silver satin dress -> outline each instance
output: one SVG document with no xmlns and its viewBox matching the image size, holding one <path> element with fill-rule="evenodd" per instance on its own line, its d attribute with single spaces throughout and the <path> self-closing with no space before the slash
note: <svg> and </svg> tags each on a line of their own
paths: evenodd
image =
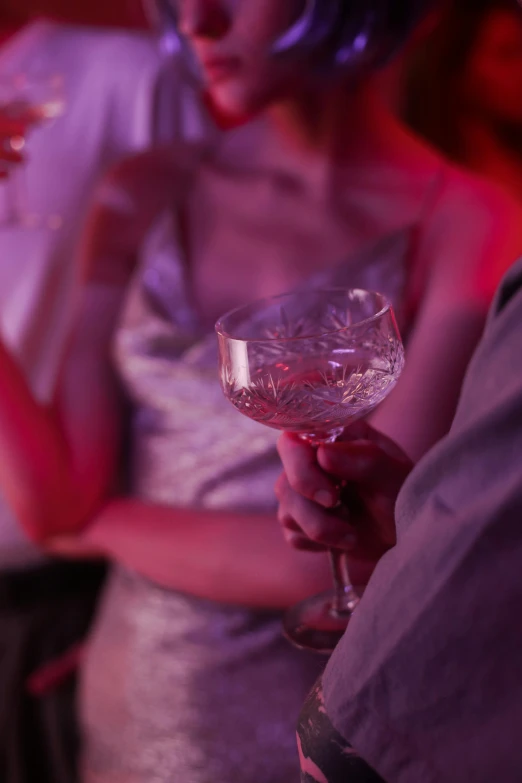
<svg viewBox="0 0 522 783">
<path fill-rule="evenodd" d="M 223 605 L 159 587 L 139 575 L 115 566 L 102 603 L 89 648 L 83 679 L 81 708 L 85 739 L 83 765 L 83 783 L 292 783 L 299 779 L 295 727 L 301 704 L 324 665 L 324 658 L 295 650 L 281 636 L 281 615 Z M 134 281 L 116 338 L 116 362 L 134 406 L 133 494 L 150 502 L 215 509 L 275 510 L 273 486 L 281 468 L 275 450 L 277 433 L 240 415 L 223 397 L 217 378 L 217 349 L 215 336 L 201 331 L 191 300 L 186 271 L 172 219 L 165 215 L 150 237 L 139 273 Z M 413 230 L 406 229 L 375 245 L 325 278 L 308 281 L 314 285 L 329 284 L 379 289 L 397 303 L 402 298 L 406 263 Z"/>
</svg>

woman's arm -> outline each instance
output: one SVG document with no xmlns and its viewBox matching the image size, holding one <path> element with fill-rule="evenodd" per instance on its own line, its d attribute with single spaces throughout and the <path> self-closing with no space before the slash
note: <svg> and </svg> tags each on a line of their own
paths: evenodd
<svg viewBox="0 0 522 783">
<path fill-rule="evenodd" d="M 114 474 L 119 438 L 119 417 L 120 403 L 108 360 L 108 345 L 119 298 L 117 290 L 112 288 L 97 290 L 88 288 L 84 295 L 80 319 L 63 363 L 56 402 L 49 407 L 35 400 L 22 372 L 3 344 L 0 344 L 0 487 L 16 518 L 31 538 L 42 541 L 48 531 L 68 531 L 83 523 L 95 510 L 102 496 L 108 491 Z"/>
<path fill-rule="evenodd" d="M 498 283 L 511 264 L 522 254 L 522 208 L 495 188 L 450 171 L 447 184 L 431 217 L 424 228 L 418 250 L 418 260 L 427 271 L 425 291 L 407 348 L 405 370 L 395 390 L 371 417 L 372 425 L 399 444 L 415 462 L 449 430 L 460 394 L 461 384 L 469 361 L 483 330 L 488 310 Z"/>
<path fill-rule="evenodd" d="M 120 164 L 101 186 L 86 229 L 80 259 L 80 308 L 75 328 L 65 354 L 53 404 L 47 407 L 35 400 L 23 374 L 4 346 L 0 344 L 0 488 L 19 522 L 32 538 L 41 542 L 49 536 L 78 530 L 95 512 L 111 488 L 117 466 L 120 438 L 121 398 L 113 375 L 110 348 L 127 283 L 133 270 L 136 252 L 161 204 L 167 198 L 165 190 L 170 161 L 159 155 L 140 156 Z M 151 184 L 155 176 L 159 186 L 153 190 Z"/>
<path fill-rule="evenodd" d="M 220 602 L 269 609 L 284 609 L 305 597 L 332 586 L 327 558 L 296 551 L 286 545 L 280 533 L 276 515 L 164 507 L 146 504 L 135 499 L 120 499 L 108 503 L 77 539 L 65 538 L 51 542 L 51 551 L 55 554 L 71 557 L 106 556 L 138 572 L 162 586 Z"/>
</svg>

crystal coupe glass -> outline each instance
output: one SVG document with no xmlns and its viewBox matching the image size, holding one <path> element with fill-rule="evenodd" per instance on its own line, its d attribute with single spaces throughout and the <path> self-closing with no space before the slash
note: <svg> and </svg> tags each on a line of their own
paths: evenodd
<svg viewBox="0 0 522 783">
<path fill-rule="evenodd" d="M 333 442 L 350 423 L 369 414 L 388 394 L 396 384 L 404 365 L 404 349 L 391 305 L 382 294 L 358 289 L 331 289 L 290 293 L 258 301 L 236 309 L 222 317 L 216 324 L 219 347 L 219 373 L 224 394 L 240 413 L 269 427 L 294 433 L 315 446 Z M 284 621 L 285 634 L 297 646 L 326 653 L 331 652 L 342 635 L 360 598 L 350 584 L 345 555 L 341 550 L 331 550 L 330 555 L 334 579 L 334 590 L 305 600 L 288 611 Z"/>
</svg>

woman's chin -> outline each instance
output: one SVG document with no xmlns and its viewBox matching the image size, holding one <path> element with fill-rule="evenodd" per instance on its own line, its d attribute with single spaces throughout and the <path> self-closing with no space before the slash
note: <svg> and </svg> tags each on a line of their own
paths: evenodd
<svg viewBox="0 0 522 783">
<path fill-rule="evenodd" d="M 255 100 L 251 100 L 242 91 L 231 89 L 227 84 L 222 87 L 217 85 L 208 89 L 207 94 L 208 100 L 212 107 L 221 115 L 233 122 L 235 120 L 239 123 L 259 113 L 264 108 Z"/>
</svg>

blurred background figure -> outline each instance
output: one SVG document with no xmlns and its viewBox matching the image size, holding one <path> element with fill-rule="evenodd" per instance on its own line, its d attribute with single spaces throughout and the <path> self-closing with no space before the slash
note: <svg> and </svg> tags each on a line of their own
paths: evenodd
<svg viewBox="0 0 522 783">
<path fill-rule="evenodd" d="M 35 5 L 38 12 L 47 12 L 47 16 L 31 14 L 30 2 L 7 10 L 0 56 L 0 81 L 19 77 L 59 74 L 63 81 L 64 112 L 52 122 L 37 124 L 27 129 L 22 174 L 12 171 L 12 178 L 22 177 L 24 194 L 22 208 L 25 214 L 37 217 L 30 226 L 22 226 L 7 213 L 11 204 L 2 202 L 2 191 L 9 184 L 0 185 L 0 204 L 4 209 L 0 219 L 0 293 L 2 333 L 9 346 L 14 349 L 39 395 L 45 397 L 52 393 L 58 358 L 71 312 L 71 288 L 74 284 L 75 270 L 72 260 L 78 236 L 93 189 L 102 172 L 120 157 L 151 142 L 156 80 L 160 64 L 154 40 L 141 33 L 74 25 L 58 21 L 51 2 L 46 6 L 42 0 Z M 100 3 L 93 3 L 86 19 L 96 19 L 95 8 L 99 5 L 102 19 L 106 16 Z M 119 8 L 122 25 L 126 24 L 125 5 L 121 2 Z M 75 5 L 75 18 L 81 21 L 80 6 Z M 135 14 L 129 20 L 136 25 Z"/>
<path fill-rule="evenodd" d="M 105 169 L 120 157 L 151 144 L 156 132 L 154 116 L 163 65 L 154 39 L 147 32 L 113 29 L 106 25 L 136 28 L 145 26 L 144 15 L 138 0 L 104 2 L 3 0 L 0 6 L 0 178 L 0 322 L 4 361 L 0 360 L 0 395 L 7 400 L 13 392 L 8 360 L 13 357 L 50 418 L 60 356 L 67 338 L 79 275 L 75 260 L 78 238 L 93 188 Z M 74 677 L 63 679 L 73 659 L 67 652 L 86 633 L 103 575 L 102 566 L 55 564 L 28 542 L 2 494 L 0 503 L 0 776 L 2 783 L 70 783 L 74 781 L 77 739 L 74 705 Z M 2 88 L 9 80 L 58 73 L 63 81 L 63 113 L 52 122 L 37 123 L 29 129 L 21 119 L 8 119 L 17 109 L 7 105 Z M 10 186 L 20 176 L 24 191 L 23 211 L 38 218 L 27 224 L 13 218 Z M 38 667 L 66 655 L 55 672 L 59 681 L 40 679 L 33 682 L 33 692 L 28 692 L 28 678 Z M 52 455 L 41 454 L 40 461 L 52 460 Z"/>
<path fill-rule="evenodd" d="M 522 18 L 517 0 L 465 0 L 451 4 L 433 34 L 419 46 L 409 62 L 405 88 L 404 117 L 414 130 L 454 160 L 502 185 L 516 197 L 522 200 Z"/>
</svg>

